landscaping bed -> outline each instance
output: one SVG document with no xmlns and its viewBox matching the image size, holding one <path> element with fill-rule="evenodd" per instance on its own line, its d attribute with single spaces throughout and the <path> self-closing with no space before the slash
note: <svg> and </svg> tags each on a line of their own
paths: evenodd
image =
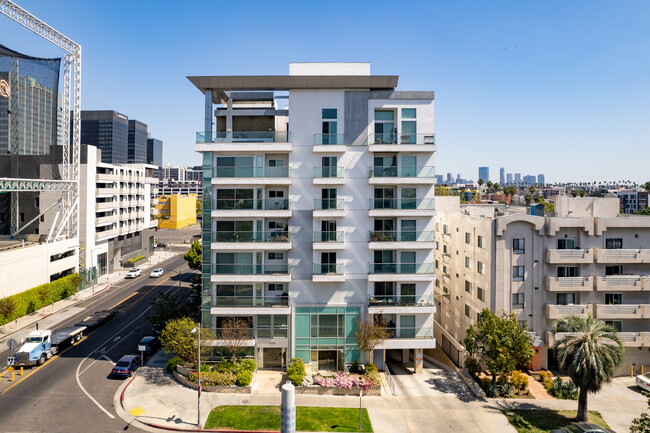
<svg viewBox="0 0 650 433">
<path fill-rule="evenodd" d="M 307 375 L 303 361 L 299 357 L 291 360 L 287 373 L 288 379 L 296 386 L 295 391 L 298 394 L 331 395 L 352 395 L 357 396 L 361 390 L 365 396 L 381 396 L 381 381 L 377 368 L 372 364 L 367 364 L 365 367 L 357 362 L 353 363 L 350 367 L 348 373 L 340 372 L 330 374 L 318 373 L 311 375 Z"/>
<path fill-rule="evenodd" d="M 512 426 L 516 429 L 518 433 L 546 433 L 554 429 L 567 427 L 572 424 L 576 415 L 576 411 L 568 410 L 506 410 L 502 411 Z M 610 428 L 603 418 L 598 411 L 589 411 L 589 422 L 605 428 Z"/>
<path fill-rule="evenodd" d="M 201 365 L 201 386 L 202 390 L 207 392 L 236 393 L 251 394 L 252 390 L 252 384 L 257 366 L 253 360 L 249 359 L 238 359 L 234 360 L 223 360 L 216 364 L 212 365 Z M 195 369 L 188 368 L 184 366 L 176 364 L 173 359 L 168 362 L 167 368 L 180 383 L 193 389 L 198 389 L 198 375 Z"/>
<path fill-rule="evenodd" d="M 296 406 L 296 431 L 329 432 L 373 432 L 366 408 L 361 409 L 361 430 L 359 430 L 359 408 L 313 407 Z M 242 406 L 218 406 L 211 411 L 204 426 L 205 429 L 226 429 L 255 431 L 256 430 L 272 430 L 279 431 L 281 426 L 280 406 L 262 406 L 244 405 Z"/>
</svg>

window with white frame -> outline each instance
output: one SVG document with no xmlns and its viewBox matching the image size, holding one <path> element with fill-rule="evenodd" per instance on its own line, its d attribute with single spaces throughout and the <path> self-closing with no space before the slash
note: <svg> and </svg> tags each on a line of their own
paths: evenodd
<svg viewBox="0 0 650 433">
<path fill-rule="evenodd" d="M 477 269 L 480 274 L 485 275 L 486 273 L 486 268 L 484 263 L 480 261 L 478 261 L 477 264 Z"/>
<path fill-rule="evenodd" d="M 473 263 L 471 258 L 466 256 L 465 257 L 465 267 L 469 269 L 472 269 L 473 267 Z"/>
<path fill-rule="evenodd" d="M 469 305 L 465 304 L 465 314 L 466 316 L 471 318 L 471 307 L 470 309 Z"/>
<path fill-rule="evenodd" d="M 486 247 L 485 242 L 485 237 L 479 235 L 477 238 L 477 244 L 479 248 L 484 248 Z"/>
<path fill-rule="evenodd" d="M 472 243 L 472 234 L 468 232 L 466 232 L 465 235 L 465 243 L 471 245 Z"/>
<path fill-rule="evenodd" d="M 520 265 L 516 266 L 513 266 L 512 276 L 512 280 L 515 281 L 523 281 L 524 279 L 524 266 Z"/>
<path fill-rule="evenodd" d="M 472 283 L 466 280 L 465 283 L 465 290 L 466 292 L 471 294 L 472 292 Z"/>
<path fill-rule="evenodd" d="M 482 301 L 485 301 L 485 292 L 483 288 L 477 287 L 477 298 Z"/>
<path fill-rule="evenodd" d="M 512 297 L 512 304 L 513 308 L 523 308 L 524 306 L 524 293 L 514 293 Z"/>
</svg>

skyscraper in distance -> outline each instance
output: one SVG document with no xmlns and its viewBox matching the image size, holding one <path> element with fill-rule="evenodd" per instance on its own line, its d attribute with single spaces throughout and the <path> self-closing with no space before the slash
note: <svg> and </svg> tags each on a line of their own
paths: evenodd
<svg viewBox="0 0 650 433">
<path fill-rule="evenodd" d="M 545 185 L 545 178 L 544 174 L 538 174 L 537 179 L 537 183 L 540 185 Z"/>
<path fill-rule="evenodd" d="M 508 184 L 512 184 L 513 180 L 513 174 L 511 173 L 507 173 L 506 183 Z"/>
<path fill-rule="evenodd" d="M 504 185 L 505 183 L 505 171 L 503 167 L 500 167 L 500 174 L 499 181 L 500 185 Z"/>
<path fill-rule="evenodd" d="M 478 179 L 484 180 L 482 181 L 486 184 L 489 180 L 489 167 L 479 167 L 478 170 Z"/>
<path fill-rule="evenodd" d="M 514 183 L 518 185 L 520 185 L 522 181 L 520 173 L 514 173 Z"/>
</svg>

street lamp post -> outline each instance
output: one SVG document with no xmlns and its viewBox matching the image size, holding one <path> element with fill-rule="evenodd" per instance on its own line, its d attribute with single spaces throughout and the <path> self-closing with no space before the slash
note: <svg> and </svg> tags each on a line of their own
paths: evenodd
<svg viewBox="0 0 650 433">
<path fill-rule="evenodd" d="M 198 345 L 197 343 L 198 349 L 198 384 L 197 405 L 197 426 L 200 426 L 200 406 L 201 384 L 201 351 L 200 342 L 201 344 L 200 335 L 200 323 L 199 326 L 193 329 L 191 332 L 194 333 L 198 331 Z"/>
</svg>

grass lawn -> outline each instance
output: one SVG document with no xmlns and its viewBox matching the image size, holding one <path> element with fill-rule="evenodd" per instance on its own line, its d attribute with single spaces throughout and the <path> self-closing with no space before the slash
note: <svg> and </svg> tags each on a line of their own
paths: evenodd
<svg viewBox="0 0 650 433">
<path fill-rule="evenodd" d="M 503 412 L 512 426 L 520 433 L 547 433 L 553 429 L 565 427 L 573 423 L 577 411 L 565 410 L 504 410 Z M 589 422 L 609 429 L 609 427 L 598 411 L 589 411 Z"/>
<path fill-rule="evenodd" d="M 208 429 L 261 430 L 280 430 L 280 406 L 218 406 L 211 411 L 204 427 Z M 358 432 L 359 418 L 359 408 L 305 407 L 297 406 L 296 411 L 296 431 L 342 432 Z M 362 411 L 362 418 L 361 431 L 373 433 L 373 430 L 365 407 Z"/>
</svg>

